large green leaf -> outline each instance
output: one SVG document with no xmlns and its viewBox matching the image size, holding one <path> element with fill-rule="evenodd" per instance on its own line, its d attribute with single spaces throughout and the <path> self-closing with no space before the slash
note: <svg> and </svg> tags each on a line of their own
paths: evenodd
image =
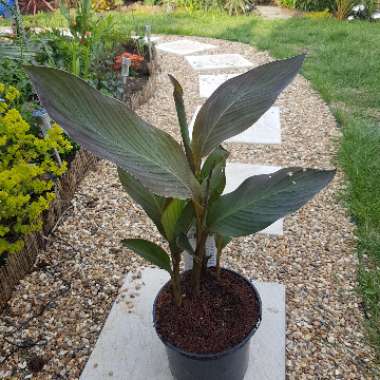
<svg viewBox="0 0 380 380">
<path fill-rule="evenodd" d="M 122 244 L 132 250 L 139 255 L 148 261 L 157 266 L 171 273 L 172 271 L 171 267 L 170 258 L 168 254 L 159 246 L 151 242 L 141 239 L 126 239 L 122 240 Z"/>
<path fill-rule="evenodd" d="M 204 104 L 197 115 L 194 126 L 192 138 L 192 151 L 198 163 L 200 158 L 208 154 L 218 145 L 227 139 L 242 132 L 254 124 L 273 104 L 278 96 L 293 79 L 301 67 L 305 57 L 301 55 L 290 59 L 277 61 L 258 67 L 243 74 L 228 80 L 219 87 Z"/>
<path fill-rule="evenodd" d="M 60 70 L 27 65 L 26 69 L 30 76 L 41 101 L 51 117 L 59 123 L 69 134 L 73 139 L 98 156 L 112 161 L 138 179 L 144 187 L 157 194 L 168 197 L 173 197 L 185 199 L 192 197 L 200 198 L 200 187 L 191 170 L 180 145 L 168 134 L 150 125 L 140 118 L 123 103 L 115 99 L 103 95 L 79 78 Z"/>
<path fill-rule="evenodd" d="M 280 218 L 299 209 L 334 178 L 335 171 L 327 171 L 311 169 L 293 168 L 287 168 L 268 175 L 261 175 L 250 177 L 240 185 L 238 189 L 223 196 L 213 203 L 207 216 L 207 224 L 210 231 L 221 235 L 234 237 L 248 235 L 259 231 L 267 227 Z"/>
<path fill-rule="evenodd" d="M 121 183 L 126 191 L 131 197 L 134 201 L 140 205 L 155 224 L 162 235 L 165 236 L 165 232 L 163 227 L 161 223 L 161 218 L 165 208 L 165 206 L 169 201 L 168 199 L 154 194 L 149 191 L 141 185 L 141 183 L 128 173 L 120 168 L 118 168 L 118 173 Z"/>
</svg>

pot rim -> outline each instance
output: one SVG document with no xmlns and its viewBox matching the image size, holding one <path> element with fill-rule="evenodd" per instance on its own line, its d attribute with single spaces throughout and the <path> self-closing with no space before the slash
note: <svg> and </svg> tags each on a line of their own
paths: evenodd
<svg viewBox="0 0 380 380">
<path fill-rule="evenodd" d="M 259 316 L 258 320 L 252 328 L 246 337 L 239 343 L 223 351 L 215 353 L 200 354 L 200 353 L 189 352 L 178 347 L 166 341 L 162 335 L 158 333 L 156 326 L 157 322 L 155 317 L 158 297 L 165 286 L 170 283 L 171 279 L 163 285 L 158 292 L 155 298 L 153 306 L 153 323 L 156 333 L 162 342 L 166 347 L 171 349 L 187 357 L 200 360 L 216 359 L 230 354 L 236 351 L 249 342 L 249 341 L 256 332 L 260 325 L 262 320 L 262 302 L 261 297 L 257 289 L 253 283 L 243 276 L 237 272 L 233 270 L 225 268 L 220 268 L 224 271 L 230 272 L 250 285 L 251 288 L 255 294 L 256 298 L 258 302 Z"/>
</svg>

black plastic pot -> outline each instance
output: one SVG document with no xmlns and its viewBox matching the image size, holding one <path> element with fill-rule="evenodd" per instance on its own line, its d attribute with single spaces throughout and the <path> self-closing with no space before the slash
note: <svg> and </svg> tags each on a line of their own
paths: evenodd
<svg viewBox="0 0 380 380">
<path fill-rule="evenodd" d="M 259 320 L 242 342 L 227 350 L 219 353 L 211 354 L 202 354 L 190 353 L 180 349 L 167 342 L 164 337 L 159 334 L 156 329 L 157 334 L 166 347 L 171 372 L 175 380 L 243 380 L 248 367 L 249 357 L 249 350 L 250 340 L 257 330 L 261 322 L 262 314 L 262 304 L 260 296 L 253 284 L 236 272 L 226 269 L 222 270 L 229 271 L 249 284 L 255 294 L 258 301 L 259 309 Z M 160 293 L 166 285 L 165 284 L 156 297 L 153 308 L 153 322 L 156 327 L 156 304 Z"/>
</svg>

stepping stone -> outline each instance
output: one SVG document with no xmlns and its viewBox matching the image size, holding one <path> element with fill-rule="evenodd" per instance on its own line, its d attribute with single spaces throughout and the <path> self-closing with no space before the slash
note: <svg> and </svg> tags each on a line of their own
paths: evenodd
<svg viewBox="0 0 380 380">
<path fill-rule="evenodd" d="M 13 31 L 12 27 L 0 27 L 0 35 L 13 35 Z"/>
<path fill-rule="evenodd" d="M 152 308 L 155 297 L 162 285 L 168 281 L 169 277 L 168 273 L 160 269 L 150 267 L 142 270 L 141 280 L 133 280 L 132 274 L 127 275 L 121 294 L 125 294 L 125 299 L 119 298 L 119 302 L 115 302 L 108 317 L 94 349 L 79 380 L 102 380 L 106 379 L 119 380 L 174 380 L 168 367 L 168 362 L 164 346 L 157 336 L 152 324 Z M 258 330 L 251 340 L 249 366 L 244 380 L 285 380 L 285 287 L 280 284 L 272 283 L 254 282 L 262 298 L 263 320 Z M 130 290 L 135 288 L 137 281 L 144 284 L 134 298 L 129 297 Z M 132 303 L 132 308 L 126 304 L 126 300 Z"/>
<path fill-rule="evenodd" d="M 226 164 L 226 186 L 224 192 L 226 194 L 231 192 L 235 190 L 248 178 L 252 176 L 264 174 L 269 174 L 278 171 L 282 167 L 274 166 L 255 165 L 236 162 L 232 162 Z M 260 233 L 278 236 L 283 236 L 283 218 L 281 218 L 265 229 L 259 232 Z"/>
<path fill-rule="evenodd" d="M 231 143 L 254 144 L 281 144 L 281 132 L 280 111 L 279 107 L 275 106 L 269 109 L 254 125 L 242 133 L 232 137 L 225 142 Z M 196 116 L 200 110 L 201 106 L 199 106 L 196 110 L 189 126 L 189 132 L 191 136 Z"/>
<path fill-rule="evenodd" d="M 156 46 L 159 50 L 179 55 L 183 55 L 192 54 L 197 52 L 206 50 L 216 48 L 216 46 L 209 44 L 202 43 L 197 41 L 184 39 L 180 39 L 182 40 L 177 40 L 169 42 L 162 43 Z"/>
<path fill-rule="evenodd" d="M 200 97 L 205 98 L 206 98 L 210 97 L 215 90 L 221 85 L 229 79 L 230 79 L 239 75 L 238 73 L 234 74 L 230 74 L 208 75 L 200 75 L 199 78 L 199 87 Z"/>
<path fill-rule="evenodd" d="M 264 17 L 266 19 L 273 20 L 284 19 L 284 20 L 292 18 L 292 17 L 297 15 L 296 11 L 281 7 L 277 6 L 263 5 L 265 6 L 256 6 L 256 9 L 260 16 Z"/>
<path fill-rule="evenodd" d="M 215 55 L 185 56 L 186 59 L 195 70 L 221 69 L 228 68 L 239 68 L 250 67 L 254 65 L 249 61 L 239 54 L 217 54 Z"/>
</svg>

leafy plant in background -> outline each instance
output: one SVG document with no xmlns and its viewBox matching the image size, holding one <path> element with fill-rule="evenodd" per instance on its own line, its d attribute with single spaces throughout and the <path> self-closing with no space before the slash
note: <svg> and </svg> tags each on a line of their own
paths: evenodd
<svg viewBox="0 0 380 380">
<path fill-rule="evenodd" d="M 227 11 L 230 16 L 236 15 L 243 14 L 247 13 L 251 8 L 251 1 L 249 0 L 226 0 L 225 3 L 224 7 Z"/>
<path fill-rule="evenodd" d="M 354 0 L 336 0 L 336 12 L 335 14 L 337 19 L 340 20 L 346 20 L 349 15 L 355 2 Z"/>
<path fill-rule="evenodd" d="M 295 1 L 297 0 L 280 0 L 279 3 L 282 6 L 288 8 L 294 8 L 295 6 Z"/>
<path fill-rule="evenodd" d="M 4 59 L 0 59 L 0 83 L 9 85 L 16 86 L 19 90 L 20 95 L 18 101 L 22 104 L 32 100 L 34 95 L 31 83 L 28 77 L 23 69 L 21 62 L 7 58 L 2 58 Z"/>
<path fill-rule="evenodd" d="M 100 54 L 109 40 L 106 36 L 113 30 L 113 19 L 111 15 L 103 17 L 97 17 L 92 8 L 91 0 L 79 0 L 76 4 L 76 9 L 70 10 L 62 1 L 61 6 L 61 12 L 68 22 L 70 31 L 73 37 L 70 41 L 69 49 L 71 54 L 70 71 L 75 75 L 79 75 L 85 78 L 90 78 L 91 74 L 90 70 L 92 61 Z"/>
<path fill-rule="evenodd" d="M 44 11 L 49 11 L 53 12 L 57 9 L 58 1 L 56 0 L 19 0 L 20 8 L 21 12 L 24 14 L 31 14 L 35 15 L 39 12 Z"/>
<path fill-rule="evenodd" d="M 27 68 L 41 101 L 53 118 L 59 122 L 73 139 L 100 157 L 113 161 L 119 168 L 120 180 L 131 197 L 141 205 L 168 243 L 169 253 L 155 243 L 139 239 L 124 239 L 123 244 L 151 262 L 168 271 L 171 275 L 173 292 L 177 304 L 181 304 L 180 271 L 181 252 L 186 251 L 193 257 L 192 281 L 193 293 L 199 295 L 202 275 L 206 269 L 209 258 L 206 253 L 205 243 L 209 235 L 215 236 L 219 259 L 224 248 L 232 238 L 256 233 L 280 218 L 299 209 L 333 178 L 335 172 L 312 169 L 292 168 L 283 169 L 272 174 L 249 177 L 235 191 L 222 196 L 225 186 L 225 169 L 228 152 L 220 145 L 225 140 L 244 131 L 259 119 L 272 105 L 278 96 L 297 74 L 304 60 L 303 55 L 285 60 L 269 63 L 229 80 L 219 87 L 203 105 L 196 118 L 191 141 L 189 135 L 182 88 L 175 78 L 170 77 L 174 87 L 174 95 L 183 147 L 165 132 L 150 125 L 119 101 L 103 95 L 78 78 L 60 70 L 33 66 Z M 193 224 L 196 230 L 196 244 L 194 250 L 187 237 L 187 233 Z"/>
<path fill-rule="evenodd" d="M 120 0 L 92 0 L 92 5 L 93 9 L 97 12 L 101 12 L 108 11 L 114 9 L 118 6 L 122 5 L 124 3 Z"/>
<path fill-rule="evenodd" d="M 23 237 L 27 234 L 41 229 L 42 225 L 41 216 L 44 210 L 48 209 L 50 203 L 54 198 L 54 178 L 61 176 L 66 170 L 66 162 L 60 167 L 53 158 L 52 153 L 54 149 L 63 154 L 68 153 L 72 147 L 65 137 L 62 130 L 58 125 L 54 125 L 45 138 L 41 138 L 32 133 L 31 128 L 14 106 L 20 95 L 19 91 L 13 86 L 6 86 L 0 83 L 0 148 L 0 263 L 3 264 L 8 254 L 19 252 L 24 247 Z"/>
<path fill-rule="evenodd" d="M 91 0 L 77 0 L 75 3 L 75 7 L 71 9 L 62 0 L 60 3 L 60 10 L 62 15 L 64 16 L 68 23 L 71 34 L 82 41 L 86 40 L 85 39 L 92 30 L 95 15 L 92 6 Z"/>
<path fill-rule="evenodd" d="M 335 0 L 295 0 L 295 8 L 296 8 L 303 11 L 322 11 L 327 9 L 331 11 L 335 9 Z"/>
</svg>

